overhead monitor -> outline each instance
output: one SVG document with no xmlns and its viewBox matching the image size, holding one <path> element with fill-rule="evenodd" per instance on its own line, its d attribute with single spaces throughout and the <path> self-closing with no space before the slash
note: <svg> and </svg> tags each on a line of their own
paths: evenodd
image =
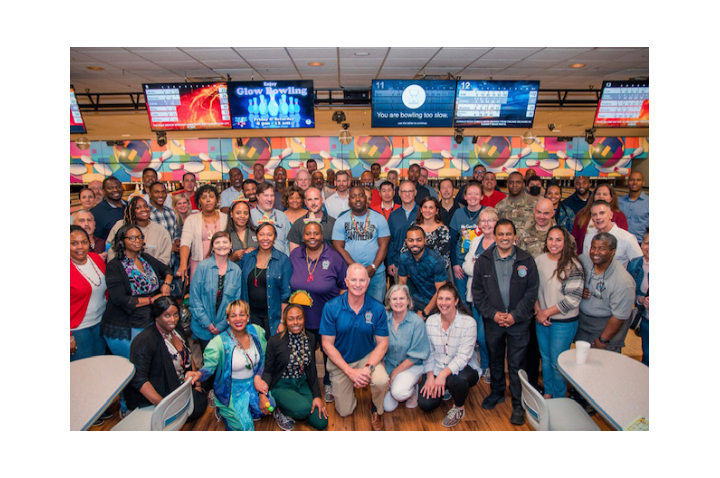
<svg viewBox="0 0 720 478">
<path fill-rule="evenodd" d="M 228 82 L 228 95 L 233 129 L 276 129 L 315 128 L 314 109 L 314 85 L 312 80 L 298 80 L 296 81 L 234 81 Z"/>
<path fill-rule="evenodd" d="M 594 127 L 649 127 L 649 79 L 644 80 L 604 81 L 603 86 L 594 121 Z"/>
<path fill-rule="evenodd" d="M 78 104 L 74 89 L 71 84 L 70 91 L 70 134 L 84 134 L 87 132 L 83 117 Z"/>
<path fill-rule="evenodd" d="M 174 131 L 197 130 L 230 129 L 231 125 L 227 94 L 227 84 L 223 82 L 204 82 L 200 83 L 181 83 L 143 84 L 144 93 L 152 131 Z"/>
<path fill-rule="evenodd" d="M 456 80 L 372 80 L 372 119 L 371 124 L 373 128 L 390 127 L 452 127 L 456 84 Z"/>
<path fill-rule="evenodd" d="M 457 84 L 457 91 L 454 126 L 459 127 L 522 128 L 529 128 L 533 125 L 539 90 L 539 81 L 475 80 L 459 80 Z"/>
</svg>

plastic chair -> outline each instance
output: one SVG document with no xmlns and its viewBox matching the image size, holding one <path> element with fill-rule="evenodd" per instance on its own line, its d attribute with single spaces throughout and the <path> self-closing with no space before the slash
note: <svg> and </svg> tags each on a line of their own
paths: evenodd
<svg viewBox="0 0 720 478">
<path fill-rule="evenodd" d="M 578 403 L 571 399 L 567 398 L 546 399 L 528 382 L 527 375 L 523 369 L 518 371 L 522 386 L 522 403 L 526 413 L 526 419 L 535 430 L 540 431 L 600 431 L 599 427 Z"/>
<path fill-rule="evenodd" d="M 115 426 L 111 431 L 177 431 L 183 426 L 194 409 L 194 403 L 192 391 L 192 382 L 188 380 L 167 396 L 156 406 L 152 406 L 135 409 Z"/>
</svg>

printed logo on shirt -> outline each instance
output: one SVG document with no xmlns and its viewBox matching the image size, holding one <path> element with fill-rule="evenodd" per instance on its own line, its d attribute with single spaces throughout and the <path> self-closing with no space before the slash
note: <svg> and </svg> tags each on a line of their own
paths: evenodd
<svg viewBox="0 0 720 478">
<path fill-rule="evenodd" d="M 519 277 L 523 278 L 524 277 L 527 275 L 527 267 L 525 266 L 518 266 L 517 270 Z"/>
<path fill-rule="evenodd" d="M 328 270 L 330 265 L 330 261 L 329 260 L 325 260 L 322 262 L 322 266 L 323 270 Z"/>
<path fill-rule="evenodd" d="M 372 241 L 376 236 L 377 227 L 369 221 L 369 217 L 365 222 L 361 222 L 347 221 L 344 225 L 346 241 Z"/>
<path fill-rule="evenodd" d="M 372 323 L 373 315 L 371 311 L 366 311 L 365 316 L 365 320 L 367 324 L 371 324 Z"/>
</svg>

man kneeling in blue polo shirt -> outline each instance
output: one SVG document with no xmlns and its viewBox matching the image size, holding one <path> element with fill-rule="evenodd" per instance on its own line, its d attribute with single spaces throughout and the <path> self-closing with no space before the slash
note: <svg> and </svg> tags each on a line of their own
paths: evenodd
<svg viewBox="0 0 720 478">
<path fill-rule="evenodd" d="M 448 276 L 445 260 L 434 250 L 426 248 L 426 233 L 419 225 L 411 225 L 406 232 L 406 244 L 409 250 L 400 254 L 398 273 L 400 284 L 411 283 L 415 311 L 425 320 L 434 312 L 437 296 L 437 291 L 447 282 Z"/>
<path fill-rule="evenodd" d="M 372 399 L 371 408 L 373 430 L 382 430 L 384 426 L 382 416 L 384 412 L 383 401 L 389 385 L 389 377 L 382 362 L 389 345 L 389 335 L 385 308 L 382 304 L 366 294 L 370 280 L 366 268 L 357 262 L 348 267 L 346 277 L 347 293 L 339 296 L 327 302 L 323 309 L 319 332 L 322 337 L 322 345 L 328 358 L 327 371 L 330 375 L 336 412 L 343 418 L 353 413 L 358 403 L 353 390 L 370 385 Z"/>
</svg>

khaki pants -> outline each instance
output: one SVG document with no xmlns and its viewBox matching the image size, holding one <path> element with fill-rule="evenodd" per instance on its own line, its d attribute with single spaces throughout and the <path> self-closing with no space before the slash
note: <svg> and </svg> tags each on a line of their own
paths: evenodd
<svg viewBox="0 0 720 478">
<path fill-rule="evenodd" d="M 328 358 L 327 365 L 327 370 L 330 375 L 335 408 L 338 414 L 343 417 L 351 415 L 355 410 L 357 403 L 354 391 L 354 385 L 350 378 L 335 364 Z M 384 397 L 388 390 L 389 382 L 389 377 L 382 362 L 375 366 L 375 369 L 371 376 L 370 389 L 373 403 L 377 409 L 378 414 L 382 415 L 384 411 L 383 405 Z M 354 369 L 363 369 L 368 360 L 369 354 L 358 361 L 347 364 Z"/>
</svg>

